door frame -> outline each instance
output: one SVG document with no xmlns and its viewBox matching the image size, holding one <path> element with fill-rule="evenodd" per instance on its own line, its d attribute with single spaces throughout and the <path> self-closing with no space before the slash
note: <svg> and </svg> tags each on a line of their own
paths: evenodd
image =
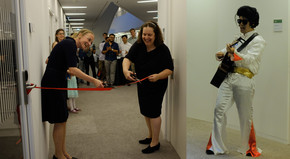
<svg viewBox="0 0 290 159">
<path fill-rule="evenodd" d="M 25 84 L 26 83 L 23 71 L 27 70 L 27 60 L 25 54 L 26 46 L 27 46 L 26 42 L 23 37 L 25 37 L 26 31 L 26 27 L 24 22 L 25 20 L 24 5 L 24 1 L 22 0 L 14 0 L 14 4 L 16 21 L 16 37 L 17 42 L 16 51 L 17 75 L 19 99 L 20 110 L 21 130 L 22 137 L 23 157 L 25 159 L 31 159 L 31 152 L 29 136 L 29 130 L 27 104 L 25 101 L 27 101 L 26 87 Z"/>
</svg>

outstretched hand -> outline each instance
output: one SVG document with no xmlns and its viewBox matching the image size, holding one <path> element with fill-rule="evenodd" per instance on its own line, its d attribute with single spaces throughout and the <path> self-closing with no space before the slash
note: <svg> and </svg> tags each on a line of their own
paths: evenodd
<svg viewBox="0 0 290 159">
<path fill-rule="evenodd" d="M 95 79 L 94 84 L 96 88 L 104 88 L 104 87 L 101 81 L 97 79 Z"/>
</svg>

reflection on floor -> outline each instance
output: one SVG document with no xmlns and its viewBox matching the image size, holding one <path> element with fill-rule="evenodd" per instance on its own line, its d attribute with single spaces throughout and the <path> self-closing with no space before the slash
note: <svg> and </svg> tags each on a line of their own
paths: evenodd
<svg viewBox="0 0 290 159">
<path fill-rule="evenodd" d="M 232 129 L 227 129 L 227 137 L 228 139 L 227 146 L 230 152 L 228 155 L 220 155 L 216 156 L 212 155 L 206 155 L 205 152 L 206 147 L 211 131 L 212 127 L 212 123 L 199 120 L 191 118 L 187 118 L 187 159 L 243 159 L 248 157 L 242 155 L 236 151 L 238 149 L 240 136 L 240 132 Z M 290 155 L 290 145 L 283 144 L 263 138 L 257 136 L 257 146 L 263 150 L 262 155 L 258 158 L 269 159 L 288 159 Z"/>
<path fill-rule="evenodd" d="M 140 145 L 137 140 L 145 138 L 147 134 L 147 130 L 145 121 L 139 110 L 137 96 L 137 89 L 135 84 L 130 86 L 126 86 L 114 89 L 110 91 L 79 91 L 79 96 L 76 100 L 76 106 L 82 110 L 77 114 L 70 113 L 70 114 L 67 124 L 67 136 L 66 140 L 67 150 L 71 155 L 83 159 L 160 159 L 179 159 L 179 157 L 170 143 L 164 140 L 160 141 L 161 145 L 160 150 L 152 154 L 142 154 L 141 150 L 147 147 L 147 145 Z M 49 158 L 51 158 L 54 152 L 54 148 L 52 138 L 50 138 L 50 153 Z M 81 87 L 87 87 L 86 85 L 82 84 Z"/>
</svg>

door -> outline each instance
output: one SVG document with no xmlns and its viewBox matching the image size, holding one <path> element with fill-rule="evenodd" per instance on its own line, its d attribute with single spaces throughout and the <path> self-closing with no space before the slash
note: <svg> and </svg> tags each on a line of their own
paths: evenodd
<svg viewBox="0 0 290 159">
<path fill-rule="evenodd" d="M 20 39 L 21 39 L 20 21 L 19 6 L 19 0 L 0 0 L 0 144 L 0 158 L 7 159 L 15 159 L 30 158 L 29 151 L 27 125 L 25 100 L 24 99 L 25 91 L 24 87 L 25 80 L 22 71 L 23 70 L 22 53 L 21 54 L 22 47 Z"/>
</svg>

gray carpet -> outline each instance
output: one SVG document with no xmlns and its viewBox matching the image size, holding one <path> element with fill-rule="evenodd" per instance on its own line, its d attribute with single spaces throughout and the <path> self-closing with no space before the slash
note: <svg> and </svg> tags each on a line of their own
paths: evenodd
<svg viewBox="0 0 290 159">
<path fill-rule="evenodd" d="M 232 129 L 227 129 L 227 135 L 228 139 L 227 146 L 230 152 L 229 154 L 225 155 L 216 155 L 218 156 L 210 155 L 206 155 L 205 152 L 206 148 L 212 128 L 212 123 L 199 120 L 191 118 L 187 118 L 187 159 L 237 159 L 252 158 L 248 157 L 242 155 L 236 151 L 238 149 L 240 136 L 240 132 Z M 263 150 L 262 155 L 257 158 L 270 159 L 290 159 L 290 145 L 286 145 L 260 137 L 256 137 L 257 142 L 257 146 Z"/>
<path fill-rule="evenodd" d="M 144 139 L 147 135 L 147 129 L 145 121 L 142 115 L 140 114 L 138 105 L 136 85 L 132 85 L 130 86 L 126 86 L 114 89 L 110 91 L 79 91 L 79 96 L 76 101 L 78 107 L 82 109 L 78 114 L 70 114 L 67 124 L 67 133 L 66 140 L 67 150 L 71 155 L 79 158 L 80 159 L 154 159 L 179 159 L 179 157 L 170 143 L 164 140 L 160 141 L 161 145 L 160 150 L 155 152 L 152 154 L 142 154 L 141 150 L 147 147 L 147 145 L 142 145 L 138 143 L 138 139 Z M 50 149 L 49 158 L 52 158 L 54 151 L 54 147 L 51 133 L 50 136 Z M 81 87 L 88 87 L 82 84 Z M 52 125 L 50 129 L 52 130 Z"/>
</svg>

